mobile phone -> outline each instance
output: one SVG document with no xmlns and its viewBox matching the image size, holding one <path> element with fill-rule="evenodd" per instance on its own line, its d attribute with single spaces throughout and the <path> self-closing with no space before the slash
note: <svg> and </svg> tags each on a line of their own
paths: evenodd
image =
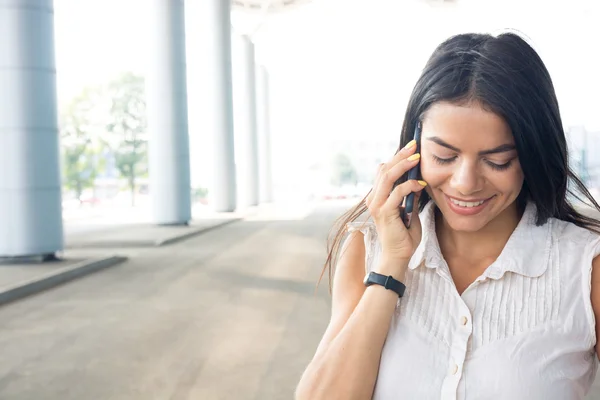
<svg viewBox="0 0 600 400">
<path fill-rule="evenodd" d="M 401 209 L 401 217 L 406 227 L 409 228 L 411 224 L 412 216 L 416 206 L 415 201 L 415 193 L 411 192 L 405 197 L 403 206 Z M 415 129 L 413 138 L 416 142 L 416 149 L 415 153 L 420 153 L 420 149 L 421 129 L 422 129 L 421 122 L 417 122 Z M 408 171 L 408 180 L 414 180 L 419 179 L 420 171 L 420 160 L 419 163 Z"/>
</svg>

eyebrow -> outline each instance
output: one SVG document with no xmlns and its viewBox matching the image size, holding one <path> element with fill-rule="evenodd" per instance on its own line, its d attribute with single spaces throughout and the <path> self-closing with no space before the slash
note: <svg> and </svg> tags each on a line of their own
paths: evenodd
<svg viewBox="0 0 600 400">
<path fill-rule="evenodd" d="M 516 149 L 516 146 L 511 144 L 504 144 L 495 148 L 478 152 L 478 155 L 486 155 L 499 153 L 511 151 Z M 457 148 L 447 143 L 438 137 L 431 137 L 426 139 L 439 145 L 447 148 L 458 153 L 462 152 Z"/>
</svg>

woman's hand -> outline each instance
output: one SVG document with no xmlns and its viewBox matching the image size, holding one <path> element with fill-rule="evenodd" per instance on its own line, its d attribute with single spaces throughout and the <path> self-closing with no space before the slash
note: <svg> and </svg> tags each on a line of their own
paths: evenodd
<svg viewBox="0 0 600 400">
<path fill-rule="evenodd" d="M 366 200 L 367 206 L 375 224 L 382 247 L 382 261 L 378 268 L 378 272 L 396 277 L 403 277 L 409 261 L 421 240 L 421 225 L 418 214 L 418 200 L 421 191 L 427 184 L 422 181 L 410 180 L 399 185 L 392 190 L 394 183 L 404 174 L 419 163 L 420 154 L 416 153 L 416 141 L 411 141 L 387 163 L 380 165 L 374 186 Z M 410 192 L 416 192 L 411 227 L 406 228 L 400 216 L 400 211 L 404 199 Z"/>
</svg>

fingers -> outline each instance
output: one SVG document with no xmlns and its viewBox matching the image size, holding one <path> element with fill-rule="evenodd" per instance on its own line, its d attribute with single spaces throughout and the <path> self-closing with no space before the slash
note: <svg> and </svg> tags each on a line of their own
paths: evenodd
<svg viewBox="0 0 600 400">
<path fill-rule="evenodd" d="M 406 172 L 417 165 L 420 158 L 420 154 L 416 153 L 405 159 L 403 159 L 388 169 L 381 171 L 380 176 L 371 201 L 371 204 L 376 207 L 383 205 L 389 196 L 395 182 Z"/>
<path fill-rule="evenodd" d="M 385 202 L 381 208 L 383 212 L 392 211 L 396 211 L 402 203 L 403 199 L 407 196 L 412 192 L 416 192 L 418 197 L 421 191 L 427 186 L 426 182 L 414 180 L 410 180 L 403 183 L 399 185 L 394 189 Z M 418 213 L 418 209 L 414 211 Z M 415 204 L 418 204 L 417 201 L 415 201 Z M 414 199 L 418 200 L 418 198 Z"/>
<path fill-rule="evenodd" d="M 383 163 L 379 165 L 373 187 L 366 199 L 366 204 L 368 207 L 372 204 L 375 197 L 379 191 L 379 187 L 381 183 L 385 178 L 386 171 L 393 168 L 404 160 L 412 155 L 416 151 L 416 140 L 411 140 L 410 142 L 396 153 L 388 163 Z M 391 185 L 386 185 L 385 195 L 389 194 L 394 183 L 403 173 L 402 171 L 397 178 L 393 180 Z M 396 175 L 399 171 L 396 169 L 391 172 L 392 175 Z"/>
<path fill-rule="evenodd" d="M 405 146 L 397 152 L 388 164 L 390 165 L 394 165 L 413 154 L 415 152 L 416 148 L 416 141 L 413 139 Z"/>
</svg>

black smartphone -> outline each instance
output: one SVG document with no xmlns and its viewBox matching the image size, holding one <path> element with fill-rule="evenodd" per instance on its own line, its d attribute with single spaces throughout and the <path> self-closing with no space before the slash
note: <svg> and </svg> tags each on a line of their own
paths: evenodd
<svg viewBox="0 0 600 400">
<path fill-rule="evenodd" d="M 406 227 L 409 228 L 411 223 L 412 217 L 413 212 L 417 212 L 419 211 L 414 209 L 418 207 L 415 203 L 415 193 L 411 192 L 405 199 L 400 215 Z M 421 122 L 417 122 L 415 129 L 413 138 L 416 142 L 416 147 L 415 154 L 420 152 L 421 126 Z M 409 170 L 408 175 L 408 180 L 416 180 L 420 178 L 420 161 L 416 166 Z"/>
</svg>

